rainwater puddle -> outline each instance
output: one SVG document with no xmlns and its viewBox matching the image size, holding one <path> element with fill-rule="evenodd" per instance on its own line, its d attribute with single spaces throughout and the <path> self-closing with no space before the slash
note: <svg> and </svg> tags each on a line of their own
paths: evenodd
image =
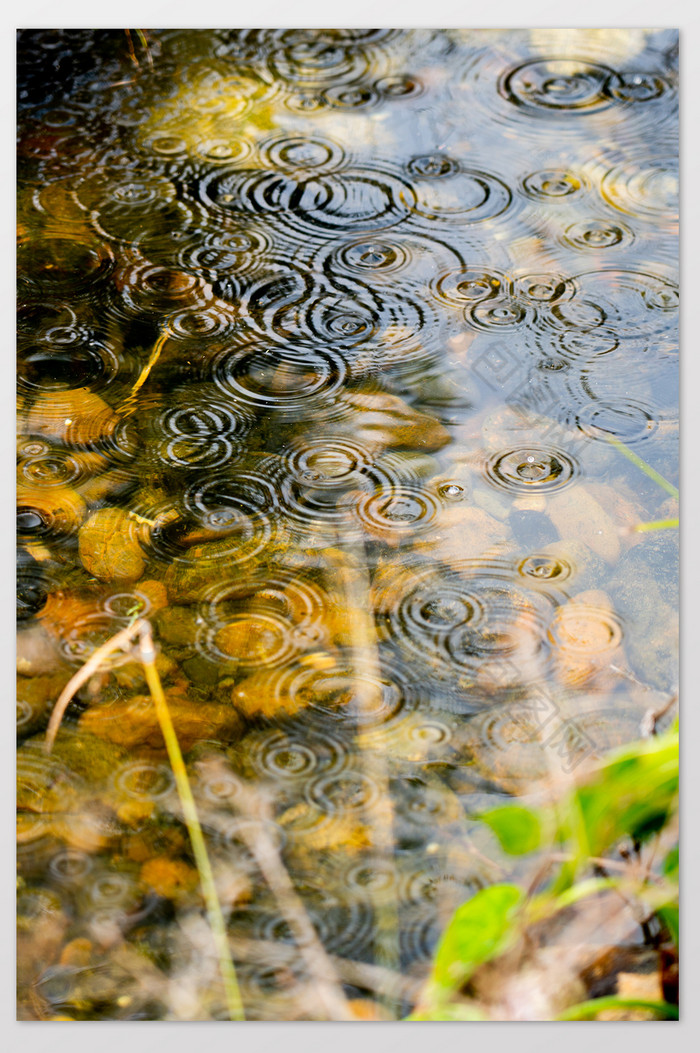
<svg viewBox="0 0 700 1053">
<path fill-rule="evenodd" d="M 48 719 L 62 688 L 98 648 L 140 616 L 152 624 L 158 668 L 195 797 L 248 1019 L 328 1019 L 310 978 L 309 952 L 327 954 L 354 1006 L 379 998 L 390 1017 L 409 1013 L 439 936 L 455 908 L 514 866 L 473 817 L 485 804 L 525 795 L 638 735 L 644 713 L 677 689 L 677 530 L 634 527 L 678 516 L 677 32 L 633 30 L 263 30 L 30 30 L 19 33 L 18 569 L 19 1011 L 22 1019 L 219 1019 L 227 1012 L 178 795 L 142 668 L 129 652 L 113 654 L 70 703 L 50 757 L 42 750 Z"/>
</svg>

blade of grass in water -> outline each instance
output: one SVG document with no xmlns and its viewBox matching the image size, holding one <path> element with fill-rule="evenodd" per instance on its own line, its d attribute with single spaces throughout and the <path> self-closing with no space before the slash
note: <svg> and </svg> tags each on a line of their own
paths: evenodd
<svg viewBox="0 0 700 1053">
<path fill-rule="evenodd" d="M 642 471 L 668 493 L 677 499 L 679 496 L 679 490 L 669 482 L 661 475 L 641 458 L 618 439 L 604 432 L 606 440 L 609 442 L 632 463 Z"/>
<path fill-rule="evenodd" d="M 643 532 L 656 530 L 677 528 L 679 525 L 679 518 L 670 518 L 670 519 L 651 521 L 636 524 L 633 529 L 637 532 Z"/>
<path fill-rule="evenodd" d="M 678 1019 L 679 1015 L 677 1006 L 664 1002 L 610 996 L 583 1002 L 567 1010 L 555 1019 L 562 1021 L 584 1020 L 594 1018 L 600 1011 L 613 1010 L 644 1010 L 651 1011 L 666 1019 Z"/>
<path fill-rule="evenodd" d="M 155 651 L 149 627 L 141 630 L 139 641 L 139 653 L 164 739 L 182 808 L 204 896 L 208 918 L 217 950 L 229 1014 L 232 1020 L 245 1020 L 244 1011 L 234 965 L 231 958 L 225 924 L 215 885 L 212 871 L 189 782 L 185 765 L 155 663 Z"/>
<path fill-rule="evenodd" d="M 138 638 L 138 656 L 143 666 L 172 769 L 202 888 L 209 923 L 217 952 L 229 1014 L 232 1020 L 244 1020 L 244 1010 L 234 965 L 230 954 L 225 924 L 215 885 L 212 871 L 182 755 L 155 663 L 155 652 L 149 623 L 143 618 L 126 627 L 100 647 L 66 685 L 54 708 L 46 733 L 45 750 L 50 754 L 64 713 L 76 692 L 99 668 L 102 663 L 116 651 L 125 650 Z"/>
</svg>

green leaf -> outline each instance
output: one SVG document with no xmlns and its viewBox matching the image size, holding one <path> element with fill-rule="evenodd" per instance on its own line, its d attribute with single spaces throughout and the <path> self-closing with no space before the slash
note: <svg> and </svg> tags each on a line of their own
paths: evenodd
<svg viewBox="0 0 700 1053">
<path fill-rule="evenodd" d="M 671 880 L 678 880 L 679 870 L 679 846 L 677 845 L 668 852 L 662 865 L 662 873 Z"/>
<path fill-rule="evenodd" d="M 542 834 L 541 821 L 537 814 L 529 809 L 518 805 L 507 805 L 479 814 L 477 817 L 491 828 L 505 851 L 512 855 L 521 855 L 534 851 L 540 846 Z"/>
<path fill-rule="evenodd" d="M 431 984 L 443 989 L 459 989 L 480 965 L 504 952 L 515 940 L 517 933 L 513 925 L 513 917 L 522 898 L 522 892 L 517 886 L 499 883 L 481 891 L 457 910 L 437 946 L 431 977 Z"/>
<path fill-rule="evenodd" d="M 580 1003 L 567 1010 L 555 1019 L 562 1021 L 567 1021 L 591 1019 L 595 1018 L 601 1011 L 613 1009 L 633 1010 L 638 1009 L 652 1011 L 662 1018 L 667 1019 L 678 1019 L 678 1007 L 669 1003 L 638 999 L 625 998 L 614 996 L 609 996 Z"/>
<path fill-rule="evenodd" d="M 560 813 L 564 818 L 560 832 L 563 837 L 575 836 L 581 856 L 602 855 L 613 844 L 627 835 L 642 841 L 664 827 L 676 807 L 678 791 L 678 741 L 675 733 L 671 732 L 616 751 L 587 781 L 574 790 L 568 804 Z"/>
<path fill-rule="evenodd" d="M 667 928 L 676 947 L 679 947 L 679 908 L 678 904 L 668 904 L 656 910 L 658 915 Z"/>
</svg>

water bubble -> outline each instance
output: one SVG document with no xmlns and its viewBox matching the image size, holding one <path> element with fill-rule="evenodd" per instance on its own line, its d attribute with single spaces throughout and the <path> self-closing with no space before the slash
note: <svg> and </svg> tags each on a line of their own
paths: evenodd
<svg viewBox="0 0 700 1053">
<path fill-rule="evenodd" d="M 443 154 L 430 154 L 416 157 L 407 163 L 407 170 L 410 175 L 419 178 L 436 178 L 453 174 L 459 170 L 459 165 L 457 161 Z"/>
<path fill-rule="evenodd" d="M 175 135 L 157 134 L 144 143 L 144 149 L 152 152 L 161 157 L 170 158 L 181 156 L 187 152 L 187 143 L 179 136 Z"/>
<path fill-rule="evenodd" d="M 623 73 L 615 75 L 610 84 L 609 91 L 614 98 L 627 102 L 644 102 L 660 98 L 672 90 L 667 80 L 659 75 L 646 73 Z"/>
<path fill-rule="evenodd" d="M 309 234 L 319 236 L 356 229 L 366 231 L 390 226 L 403 220 L 415 205 L 415 195 L 409 184 L 392 173 L 375 166 L 370 169 L 354 167 L 341 173 L 322 173 L 306 176 L 300 173 L 268 172 L 236 170 L 218 172 L 202 181 L 198 189 L 201 200 L 210 207 L 226 215 L 253 213 L 261 215 L 272 214 L 302 237 Z"/>
<path fill-rule="evenodd" d="M 494 272 L 489 272 L 472 269 L 464 269 L 447 274 L 440 278 L 437 284 L 438 295 L 450 303 L 460 307 L 469 306 L 487 301 L 499 296 L 507 286 L 504 275 Z"/>
<path fill-rule="evenodd" d="M 250 746 L 250 759 L 259 776 L 295 783 L 304 783 L 310 776 L 341 770 L 349 761 L 348 747 L 340 740 L 328 734 L 322 734 L 301 728 L 287 731 L 271 730 L 254 736 Z"/>
<path fill-rule="evenodd" d="M 414 709 L 418 701 L 415 686 L 402 667 L 388 655 L 380 652 L 380 670 L 358 670 L 349 655 L 341 655 L 330 669 L 305 668 L 291 671 L 278 682 L 277 689 L 280 696 L 288 694 L 294 709 L 304 709 L 315 726 L 337 729 L 371 728 L 387 725 Z"/>
<path fill-rule="evenodd" d="M 340 86 L 324 90 L 322 94 L 323 100 L 333 107 L 352 110 L 369 107 L 375 104 L 377 100 L 377 95 L 370 87 L 354 86 Z"/>
<path fill-rule="evenodd" d="M 547 556 L 533 555 L 524 560 L 518 567 L 520 574 L 538 581 L 554 581 L 558 583 L 568 578 L 571 573 L 571 567 L 565 560 Z"/>
<path fill-rule="evenodd" d="M 87 513 L 86 504 L 80 495 L 71 488 L 60 485 L 47 488 L 42 484 L 22 485 L 18 487 L 17 526 L 18 539 L 26 541 L 38 540 L 46 542 L 67 543 L 74 538 Z"/>
<path fill-rule="evenodd" d="M 270 70 L 275 78 L 295 89 L 321 88 L 353 83 L 363 77 L 369 67 L 369 60 L 363 49 L 357 46 L 347 47 L 336 41 L 328 41 L 310 36 L 306 39 L 298 41 L 289 46 L 274 50 L 268 59 Z"/>
<path fill-rule="evenodd" d="M 229 807 L 234 804 L 244 791 L 244 782 L 232 772 L 216 770 L 212 775 L 200 776 L 197 785 L 198 789 L 210 804 L 219 805 Z"/>
<path fill-rule="evenodd" d="M 559 340 L 559 345 L 563 353 L 576 360 L 582 358 L 586 359 L 608 354 L 615 351 L 619 346 L 619 340 L 613 331 L 604 327 L 599 327 L 589 331 L 578 331 L 574 329 L 564 333 Z"/>
<path fill-rule="evenodd" d="M 563 242 L 573 248 L 599 250 L 614 247 L 620 245 L 629 245 L 634 237 L 630 229 L 620 224 L 615 224 L 605 220 L 589 220 L 578 222 L 567 228 L 563 236 Z"/>
<path fill-rule="evenodd" d="M 554 303 L 570 300 L 575 294 L 575 286 L 572 280 L 557 274 L 546 273 L 530 274 L 519 277 L 514 285 L 515 297 L 523 297 L 535 304 Z"/>
<path fill-rule="evenodd" d="M 212 138 L 198 143 L 196 147 L 196 153 L 210 164 L 230 164 L 234 162 L 243 163 L 249 156 L 252 149 L 250 142 L 241 138 Z"/>
<path fill-rule="evenodd" d="M 414 97 L 422 93 L 423 87 L 420 81 L 416 78 L 409 76 L 389 76 L 377 80 L 374 85 L 376 91 L 382 96 L 391 99 L 398 99 L 410 97 Z"/>
<path fill-rule="evenodd" d="M 114 871 L 100 874 L 94 878 L 85 886 L 94 905 L 100 909 L 107 909 L 126 904 L 135 899 L 138 894 L 135 880 L 125 873 Z"/>
<path fill-rule="evenodd" d="M 406 251 L 401 245 L 389 243 L 379 240 L 361 240 L 345 246 L 338 254 L 338 258 L 342 265 L 352 271 L 361 274 L 369 272 L 373 274 L 377 271 L 392 273 L 403 268 L 406 264 L 408 259 Z"/>
<path fill-rule="evenodd" d="M 434 524 L 439 511 L 438 503 L 429 491 L 411 487 L 404 486 L 388 488 L 375 494 L 367 494 L 357 501 L 353 498 L 350 504 L 353 512 L 372 535 L 380 538 L 384 536 L 388 539 L 395 538 L 405 532 L 407 536 L 412 536 L 415 532 L 430 529 Z"/>
<path fill-rule="evenodd" d="M 578 465 L 574 458 L 562 451 L 535 446 L 517 448 L 513 450 L 493 455 L 486 464 L 486 477 L 495 485 L 515 493 L 549 492 L 560 489 L 574 480 L 579 470 Z"/>
<path fill-rule="evenodd" d="M 340 773 L 321 776 L 310 781 L 306 786 L 305 793 L 308 801 L 322 810 L 331 814 L 355 812 L 364 810 L 377 802 L 379 798 L 379 790 L 372 777 L 360 772 L 348 770 Z"/>
<path fill-rule="evenodd" d="M 532 319 L 532 311 L 528 306 L 514 299 L 490 299 L 485 302 L 480 302 L 465 311 L 465 318 L 476 327 L 488 331 L 508 331 L 530 323 Z"/>
<path fill-rule="evenodd" d="M 460 712 L 471 712 L 480 707 L 483 694 L 511 690 L 515 685 L 539 680 L 546 673 L 541 660 L 547 651 L 546 631 L 551 619 L 552 606 L 560 602 L 560 594 L 554 590 L 524 590 L 517 568 L 506 562 L 466 560 L 452 563 L 449 571 L 438 568 L 418 569 L 402 587 L 388 583 L 375 595 L 379 624 L 393 642 L 414 661 L 422 662 L 428 681 L 444 683 L 448 692 L 443 698 L 433 686 L 437 705 Z"/>
<path fill-rule="evenodd" d="M 466 495 L 466 491 L 461 485 L 454 483 L 445 483 L 439 487 L 438 493 L 443 498 L 447 500 L 454 501 L 462 500 Z"/>
<path fill-rule="evenodd" d="M 17 252 L 18 277 L 21 286 L 26 286 L 29 294 L 36 293 L 50 296 L 54 295 L 69 294 L 73 300 L 81 296 L 91 295 L 99 285 L 105 285 L 115 266 L 114 255 L 108 246 L 75 237 L 48 235 L 42 238 L 20 241 Z"/>
<path fill-rule="evenodd" d="M 115 310 L 119 313 L 132 314 L 151 314 L 160 318 L 162 314 L 184 309 L 199 311 L 207 307 L 212 295 L 203 279 L 187 272 L 148 263 L 125 267 L 120 277 L 121 292 L 119 299 L 114 301 Z"/>
<path fill-rule="evenodd" d="M 549 201 L 566 198 L 580 194 L 585 190 L 585 184 L 581 176 L 563 169 L 550 169 L 533 173 L 525 177 L 522 184 L 525 194 L 536 201 Z"/>
</svg>

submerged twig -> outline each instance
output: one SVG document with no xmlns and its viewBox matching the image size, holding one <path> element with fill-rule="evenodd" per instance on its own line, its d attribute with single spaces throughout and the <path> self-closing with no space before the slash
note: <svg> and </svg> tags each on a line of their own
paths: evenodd
<svg viewBox="0 0 700 1053">
<path fill-rule="evenodd" d="M 356 547 L 339 536 L 339 542 L 344 551 L 344 557 L 337 568 L 339 583 L 343 594 L 350 635 L 355 675 L 355 693 L 360 707 L 369 713 L 373 710 L 374 693 L 381 690 L 381 672 L 375 627 L 370 598 L 370 585 L 365 563 L 363 545 L 360 552 L 352 551 Z M 377 788 L 377 799 L 366 804 L 366 812 L 372 832 L 373 845 L 385 863 L 394 868 L 393 849 L 393 815 L 385 757 L 375 751 L 365 751 L 362 756 L 365 769 Z M 398 905 L 395 896 L 375 898 L 376 938 L 375 943 L 378 963 L 387 970 L 398 971 L 400 958 Z"/>
<path fill-rule="evenodd" d="M 245 840 L 277 902 L 285 919 L 297 941 L 300 955 L 304 960 L 311 977 L 317 985 L 318 993 L 331 1019 L 348 1021 L 356 1019 L 337 979 L 333 963 L 322 944 L 271 838 L 263 828 L 258 827 L 255 831 L 242 831 L 241 835 Z"/>
<path fill-rule="evenodd" d="M 153 69 L 153 61 L 148 40 L 144 32 L 137 28 L 135 31 L 145 51 L 147 60 L 150 68 Z"/>
<path fill-rule="evenodd" d="M 169 328 L 165 327 L 156 341 L 146 364 L 143 368 L 129 394 L 119 408 L 119 412 L 126 413 L 132 412 L 135 408 L 135 397 L 140 389 L 148 378 L 160 355 L 165 343 L 172 333 Z"/>
<path fill-rule="evenodd" d="M 131 33 L 130 29 L 125 29 L 125 34 L 127 39 L 127 43 L 130 57 L 134 65 L 138 68 L 140 64 L 134 50 L 133 42 L 131 37 Z"/>
<path fill-rule="evenodd" d="M 52 713 L 47 729 L 44 746 L 46 752 L 50 753 L 63 717 L 68 706 L 79 689 L 99 670 L 101 665 L 113 654 L 121 650 L 126 651 L 133 643 L 139 623 L 137 622 L 126 627 L 96 649 L 87 661 L 73 676 L 60 694 Z"/>
<path fill-rule="evenodd" d="M 674 706 L 678 701 L 678 694 L 676 693 L 670 697 L 664 705 L 657 709 L 651 709 L 646 712 L 642 720 L 640 730 L 643 737 L 655 736 L 658 723 Z"/>
<path fill-rule="evenodd" d="M 394 999 L 413 1003 L 418 997 L 424 981 L 420 979 L 406 976 L 366 962 L 361 962 L 330 954 L 328 957 L 336 972 L 343 981 L 356 987 L 376 992 L 390 993 Z M 237 960 L 266 964 L 279 950 L 279 944 L 270 940 L 258 940 L 235 937 L 230 941 Z"/>
</svg>

